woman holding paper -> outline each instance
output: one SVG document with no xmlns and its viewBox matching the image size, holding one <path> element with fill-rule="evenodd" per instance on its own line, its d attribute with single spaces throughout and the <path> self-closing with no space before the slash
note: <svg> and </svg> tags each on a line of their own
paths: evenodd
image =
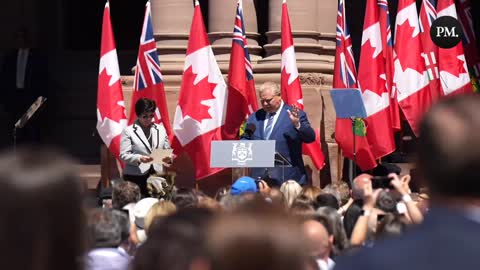
<svg viewBox="0 0 480 270">
<path fill-rule="evenodd" d="M 125 162 L 125 167 L 123 171 L 123 179 L 133 182 L 140 186 L 141 192 L 144 196 L 147 194 L 147 185 L 146 180 L 152 174 L 157 172 L 162 173 L 164 169 L 163 166 L 171 163 L 171 158 L 167 158 L 163 160 L 163 164 L 156 163 L 151 155 L 157 149 L 171 149 L 166 131 L 162 124 L 157 124 L 153 122 L 154 115 L 156 110 L 156 106 L 155 101 L 145 98 L 140 98 L 135 105 L 135 111 L 137 118 L 135 122 L 123 130 L 121 138 L 120 151 L 120 159 Z"/>
</svg>

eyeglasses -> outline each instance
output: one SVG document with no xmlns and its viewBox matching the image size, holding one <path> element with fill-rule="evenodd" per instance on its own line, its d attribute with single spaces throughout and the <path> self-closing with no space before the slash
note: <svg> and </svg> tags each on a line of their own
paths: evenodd
<svg viewBox="0 0 480 270">
<path fill-rule="evenodd" d="M 276 96 L 273 97 L 269 99 L 260 99 L 261 104 L 265 103 L 270 104 L 271 102 Z"/>
<path fill-rule="evenodd" d="M 140 116 L 140 118 L 145 119 L 153 118 L 154 116 L 154 114 L 144 114 Z"/>
</svg>

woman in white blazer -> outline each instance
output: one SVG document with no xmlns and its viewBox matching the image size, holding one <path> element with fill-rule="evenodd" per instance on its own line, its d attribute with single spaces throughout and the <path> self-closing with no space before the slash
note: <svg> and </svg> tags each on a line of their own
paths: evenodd
<svg viewBox="0 0 480 270">
<path fill-rule="evenodd" d="M 153 119 L 156 109 L 155 101 L 145 98 L 140 98 L 135 105 L 135 111 L 137 118 L 134 123 L 123 130 L 121 138 L 120 151 L 120 159 L 125 162 L 125 167 L 123 171 L 123 179 L 133 182 L 140 186 L 141 192 L 144 196 L 147 194 L 147 187 L 146 180 L 153 172 L 163 170 L 162 165 L 158 164 L 153 165 L 146 171 L 142 172 L 139 166 L 142 163 L 152 162 L 153 158 L 149 156 L 154 149 L 171 149 L 166 131 L 163 125 L 154 123 Z"/>
</svg>

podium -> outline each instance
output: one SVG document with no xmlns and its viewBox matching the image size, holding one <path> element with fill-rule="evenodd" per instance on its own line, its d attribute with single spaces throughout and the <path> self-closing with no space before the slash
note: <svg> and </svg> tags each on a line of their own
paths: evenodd
<svg viewBox="0 0 480 270">
<path fill-rule="evenodd" d="M 362 119 L 367 118 L 367 114 L 360 90 L 355 88 L 347 88 L 345 89 L 332 89 L 330 91 L 336 113 L 337 118 L 342 119 L 350 119 L 352 123 L 353 151 L 353 163 L 350 159 L 349 177 L 350 183 L 352 185 L 353 180 L 356 176 L 356 165 L 357 161 L 356 148 L 355 121 L 358 118 Z"/>
<path fill-rule="evenodd" d="M 275 140 L 230 140 L 228 141 L 212 141 L 211 146 L 210 167 L 215 168 L 243 168 L 242 175 L 250 175 L 250 168 L 265 168 L 267 172 L 269 168 L 281 167 L 283 172 L 285 167 L 291 167 L 292 165 L 288 159 L 281 154 L 275 151 Z"/>
</svg>

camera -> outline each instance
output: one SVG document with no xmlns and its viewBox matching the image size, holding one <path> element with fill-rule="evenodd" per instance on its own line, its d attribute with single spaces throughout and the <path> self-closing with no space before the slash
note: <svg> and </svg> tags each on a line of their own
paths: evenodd
<svg viewBox="0 0 480 270">
<path fill-rule="evenodd" d="M 393 187 L 390 182 L 393 179 L 387 176 L 373 176 L 372 179 L 372 188 L 375 189 L 380 189 L 378 188 L 386 189 L 393 189 Z"/>
</svg>

